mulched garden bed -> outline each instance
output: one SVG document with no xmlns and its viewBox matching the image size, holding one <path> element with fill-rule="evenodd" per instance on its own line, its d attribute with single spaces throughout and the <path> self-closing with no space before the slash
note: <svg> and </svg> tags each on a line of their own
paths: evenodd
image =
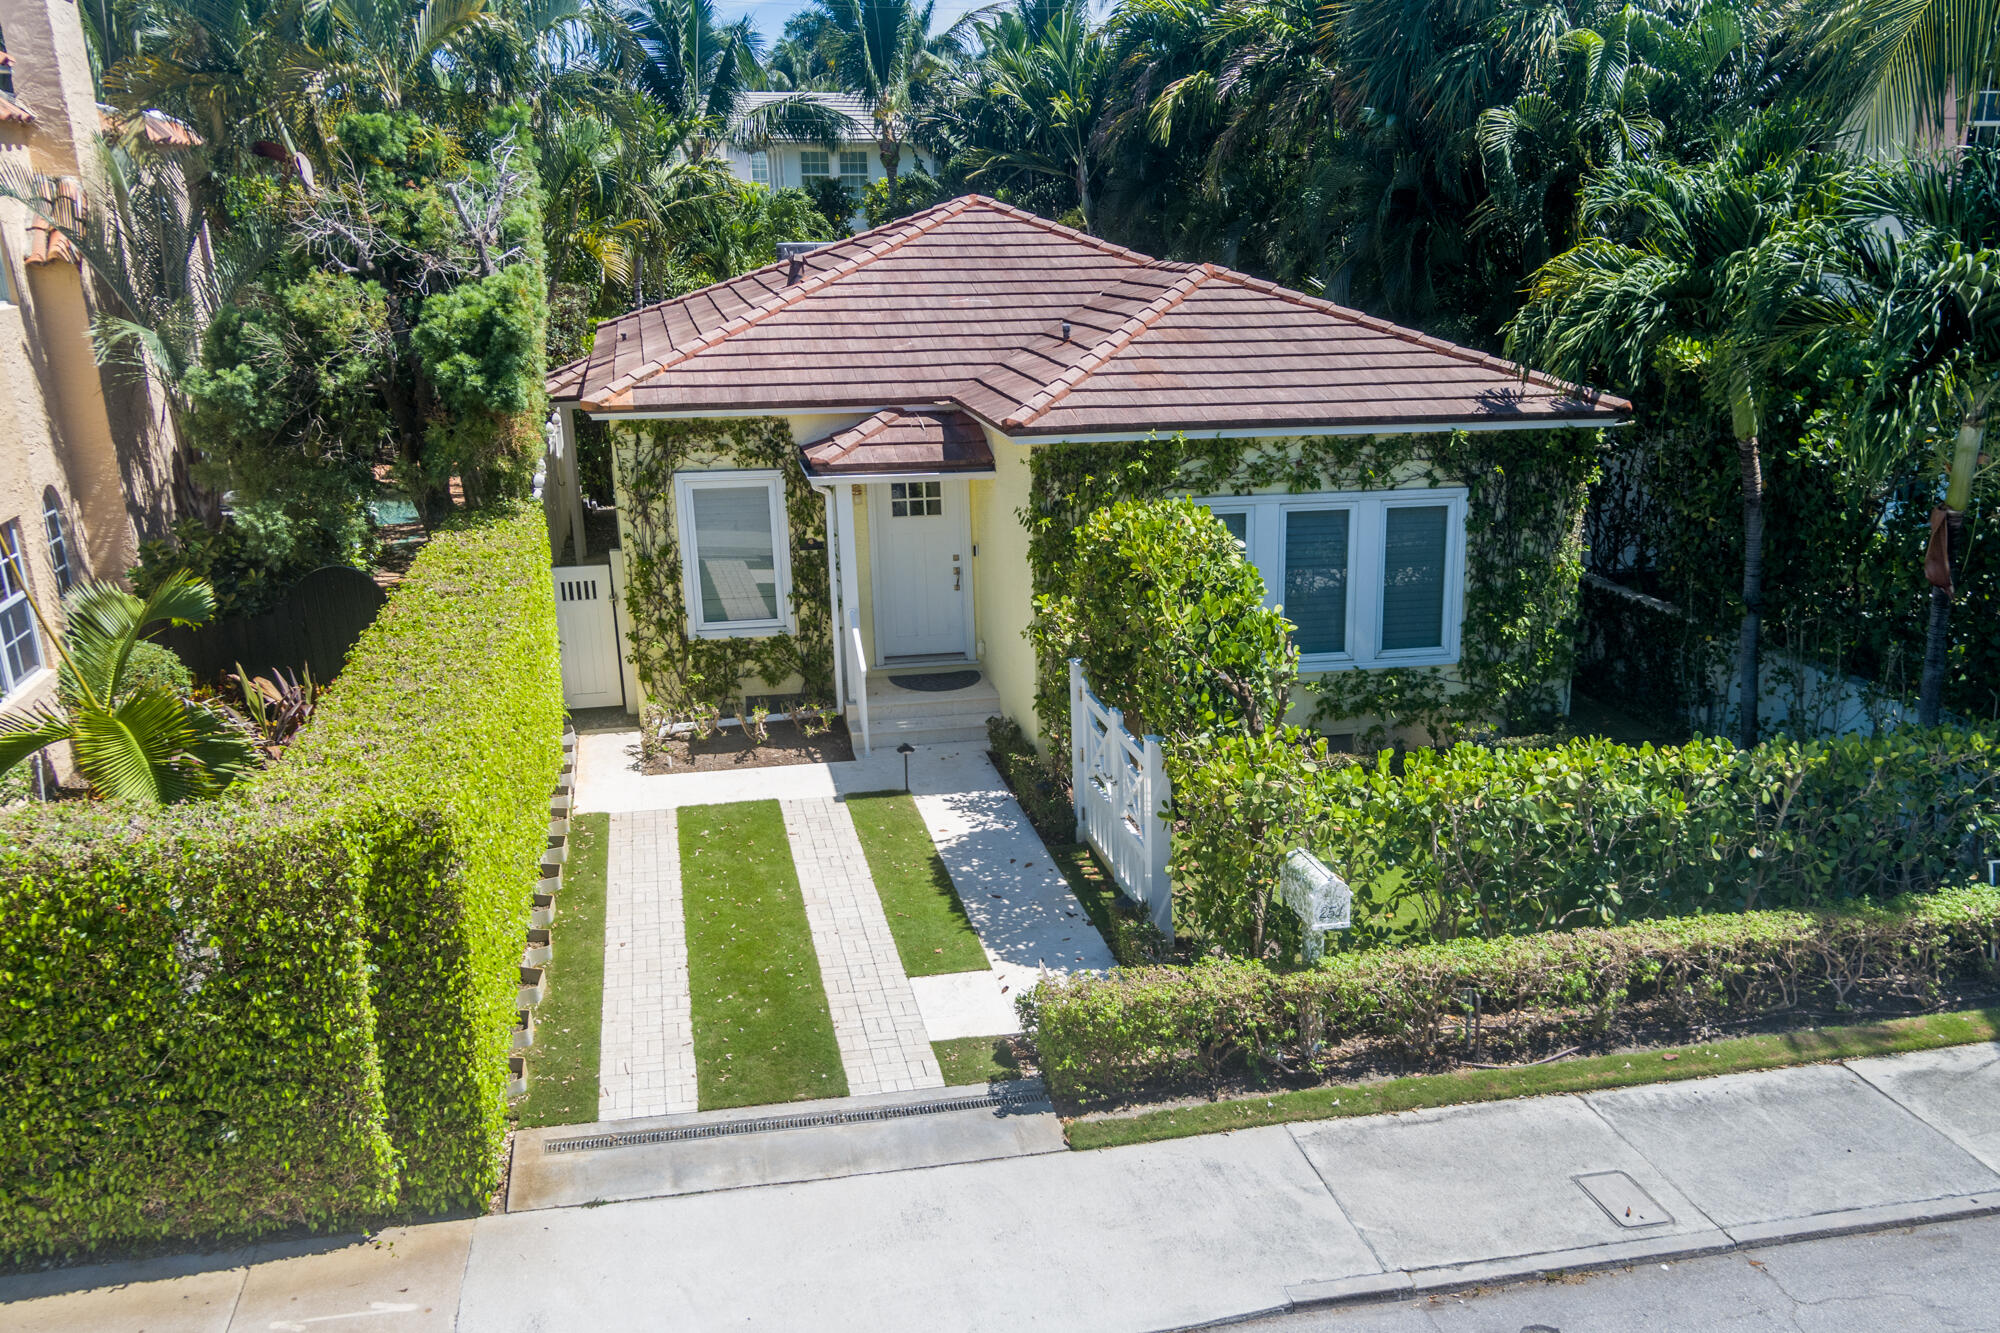
<svg viewBox="0 0 2000 1333">
<path fill-rule="evenodd" d="M 835 719 L 830 730 L 808 737 L 793 722 L 769 722 L 767 738 L 761 745 L 753 745 L 741 727 L 720 728 L 703 739 L 665 741 L 654 756 L 639 759 L 638 771 L 648 775 L 675 773 L 723 771 L 804 764 L 846 762 L 855 758 L 844 720 Z"/>
</svg>

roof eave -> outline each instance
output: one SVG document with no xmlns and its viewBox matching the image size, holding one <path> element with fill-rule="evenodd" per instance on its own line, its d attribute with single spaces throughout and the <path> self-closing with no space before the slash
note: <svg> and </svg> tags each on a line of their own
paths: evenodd
<svg viewBox="0 0 2000 1333">
<path fill-rule="evenodd" d="M 1178 426 L 1167 424 L 1097 431 L 1067 431 L 1037 432 L 994 427 L 1014 444 L 1025 445 L 1138 441 L 1177 435 L 1192 439 L 1267 438 L 1303 436 L 1388 435 L 1534 429 L 1604 429 L 1631 424 L 1628 417 L 1611 415 L 1553 417 L 1411 420 L 1344 423 L 1278 422 L 1225 426 Z"/>
</svg>

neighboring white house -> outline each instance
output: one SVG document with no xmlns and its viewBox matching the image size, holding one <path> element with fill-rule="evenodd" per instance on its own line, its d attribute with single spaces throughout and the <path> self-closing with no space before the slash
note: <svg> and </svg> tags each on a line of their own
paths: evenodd
<svg viewBox="0 0 2000 1333">
<path fill-rule="evenodd" d="M 818 92 L 750 92 L 743 96 L 742 111 L 748 113 L 771 103 L 794 97 L 807 97 L 846 117 L 853 127 L 832 152 L 824 145 L 781 139 L 754 150 L 733 142 L 726 144 L 722 154 L 734 176 L 776 189 L 807 186 L 815 177 L 833 176 L 842 179 L 858 202 L 866 185 L 885 176 L 879 146 L 875 137 L 873 117 L 864 99 L 854 94 Z M 911 146 L 903 147 L 902 170 L 931 170 L 931 164 Z"/>
</svg>

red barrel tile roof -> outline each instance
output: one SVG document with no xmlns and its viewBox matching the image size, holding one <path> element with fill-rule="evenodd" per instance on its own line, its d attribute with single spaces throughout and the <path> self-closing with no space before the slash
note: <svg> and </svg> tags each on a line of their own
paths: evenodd
<svg viewBox="0 0 2000 1333">
<path fill-rule="evenodd" d="M 1456 424 L 1614 421 L 1631 410 L 1628 403 L 1228 269 L 1155 260 L 980 196 L 967 196 L 783 263 L 603 323 L 590 354 L 549 375 L 550 396 L 598 412 L 806 411 L 957 407 L 1021 439 L 1176 430 L 1433 429 Z"/>
</svg>

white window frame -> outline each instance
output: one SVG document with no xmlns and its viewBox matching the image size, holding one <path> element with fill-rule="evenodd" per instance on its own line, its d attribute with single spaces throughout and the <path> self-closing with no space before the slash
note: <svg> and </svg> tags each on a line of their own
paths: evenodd
<svg viewBox="0 0 2000 1333">
<path fill-rule="evenodd" d="M 676 472 L 674 479 L 677 535 L 681 546 L 684 598 L 690 636 L 705 638 L 765 637 L 797 632 L 792 602 L 788 519 L 783 474 L 775 469 Z M 757 485 L 765 487 L 770 507 L 779 615 L 772 619 L 707 623 L 703 615 L 691 495 L 699 489 L 742 488 Z"/>
<path fill-rule="evenodd" d="M 753 183 L 763 184 L 768 187 L 772 185 L 771 166 L 771 153 L 767 150 L 753 150 L 748 153 L 750 178 Z"/>
<path fill-rule="evenodd" d="M 868 155 L 865 150 L 842 150 L 833 164 L 839 168 L 838 175 L 844 184 L 850 184 L 852 188 L 865 188 L 869 182 L 869 166 Z M 859 158 L 859 171 L 852 173 L 847 170 L 849 158 Z"/>
<path fill-rule="evenodd" d="M 71 530 L 61 496 L 53 487 L 46 487 L 43 498 L 43 514 L 44 530 L 59 596 L 65 595 L 78 583 L 72 552 Z"/>
<path fill-rule="evenodd" d="M 1245 515 L 1245 555 L 1264 577 L 1268 604 L 1281 607 L 1285 585 L 1285 517 L 1288 513 L 1344 509 L 1350 513 L 1345 648 L 1340 652 L 1301 655 L 1302 672 L 1450 665 L 1459 661 L 1465 585 L 1467 491 L 1461 487 L 1239 496 L 1197 497 L 1198 502 L 1217 514 Z M 1381 646 L 1385 605 L 1381 587 L 1385 574 L 1386 511 L 1400 507 L 1445 507 L 1447 511 L 1442 646 L 1383 651 Z"/>
<path fill-rule="evenodd" d="M 1990 146 L 2000 143 L 2000 89 L 1984 88 L 1973 94 L 1967 104 L 1968 118 L 1963 141 L 1969 145 L 1977 144 Z"/>
<path fill-rule="evenodd" d="M 4 565 L 4 571 L 0 571 L 0 613 L 19 605 L 28 612 L 27 637 L 34 647 L 37 661 L 36 666 L 20 677 L 16 677 L 8 660 L 4 643 L 0 643 L 0 698 L 11 696 L 18 690 L 48 674 L 50 667 L 37 620 L 29 607 L 26 586 L 28 576 L 20 521 L 9 520 L 0 524 L 0 565 Z M 9 592 L 8 588 L 18 580 L 21 585 L 19 590 Z"/>
<path fill-rule="evenodd" d="M 800 157 L 802 182 L 826 176 L 834 175 L 833 167 L 837 164 L 837 158 L 823 150 L 806 149 L 801 151 Z M 815 157 L 821 159 L 821 170 L 814 171 L 808 163 Z"/>
</svg>

